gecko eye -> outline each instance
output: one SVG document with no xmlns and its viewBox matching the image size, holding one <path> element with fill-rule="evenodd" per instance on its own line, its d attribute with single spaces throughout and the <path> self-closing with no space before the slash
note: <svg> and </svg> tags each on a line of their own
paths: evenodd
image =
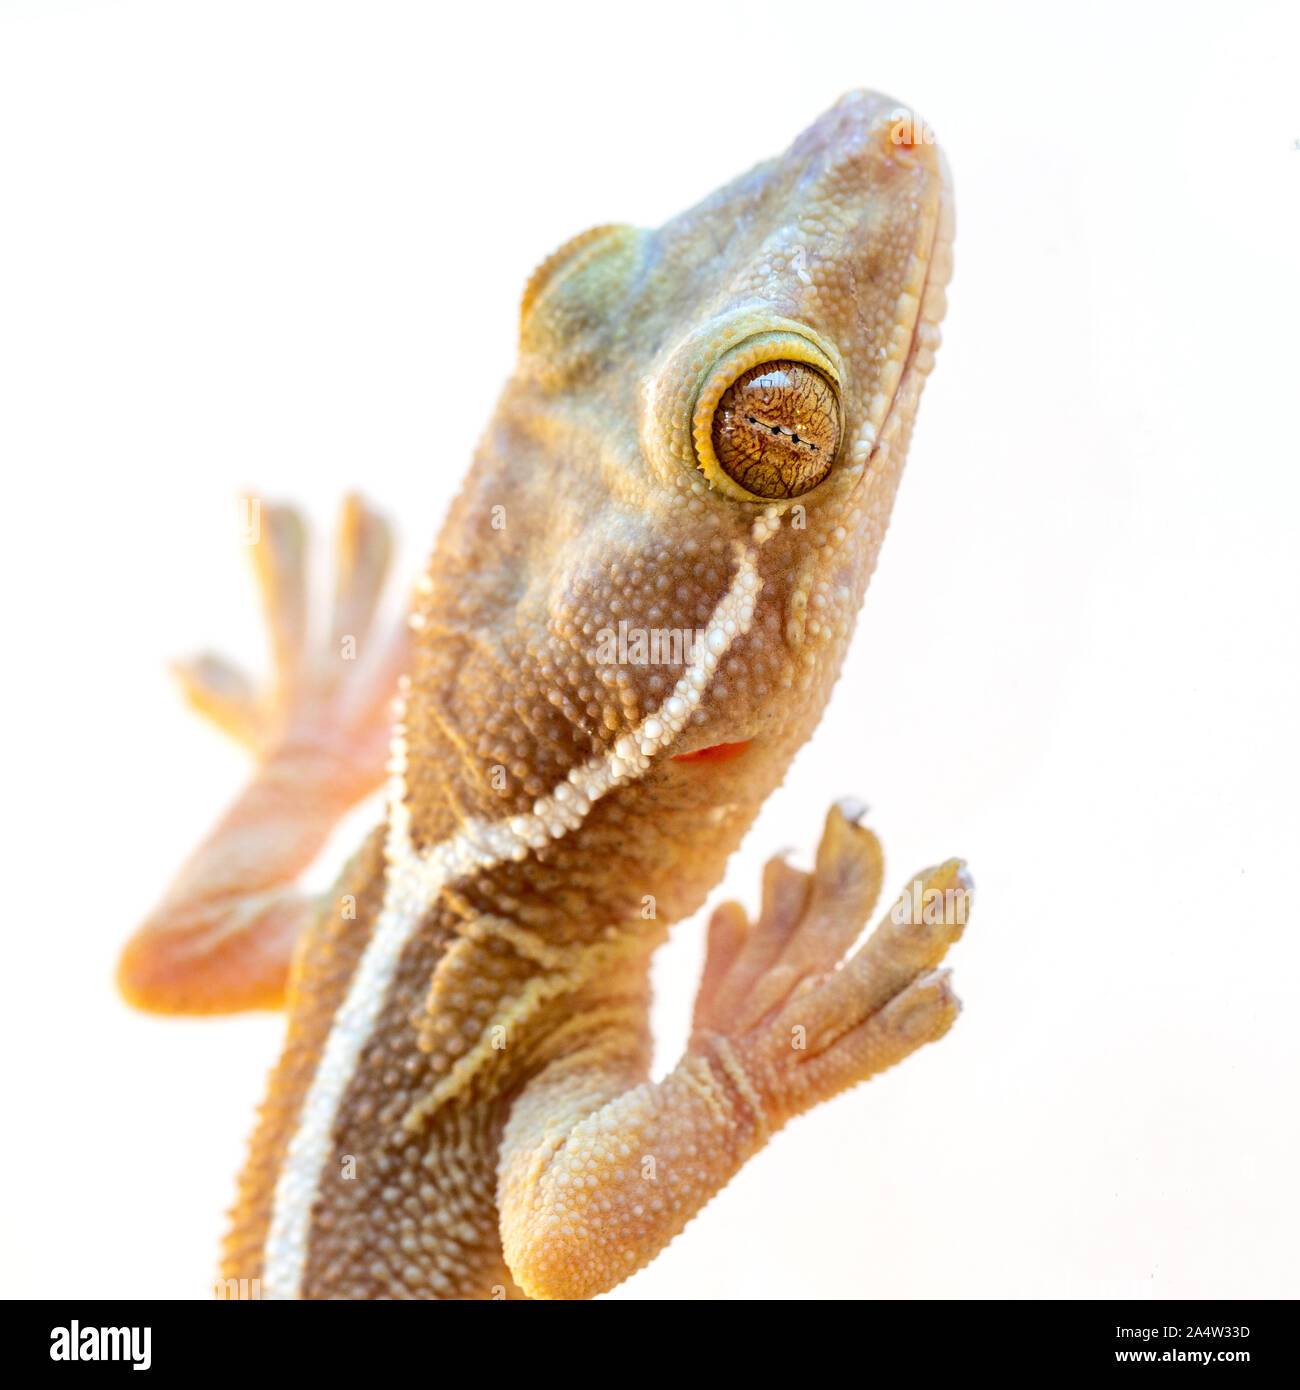
<svg viewBox="0 0 1300 1390">
<path fill-rule="evenodd" d="M 825 478 L 833 462 L 840 439 L 840 408 L 836 393 L 828 378 L 811 365 L 791 359 L 759 363 L 742 373 L 724 392 L 713 412 L 711 439 L 715 459 L 728 476 L 748 492 L 764 498 L 793 498 L 810 490 Z"/>
<path fill-rule="evenodd" d="M 740 500 L 755 502 L 795 499 L 817 487 L 832 472 L 841 443 L 842 425 L 840 374 L 829 349 L 804 332 L 793 332 L 783 327 L 756 334 L 726 351 L 706 373 L 692 407 L 692 430 L 697 466 L 717 491 Z"/>
</svg>

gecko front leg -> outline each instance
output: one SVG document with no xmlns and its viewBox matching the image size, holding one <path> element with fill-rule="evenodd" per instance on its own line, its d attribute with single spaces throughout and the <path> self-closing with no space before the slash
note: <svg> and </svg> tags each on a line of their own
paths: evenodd
<svg viewBox="0 0 1300 1390">
<path fill-rule="evenodd" d="M 123 949 L 117 976 L 120 991 L 133 1006 L 156 1012 L 203 1014 L 281 1005 L 294 948 L 315 901 L 294 886 L 340 816 L 383 782 L 392 697 L 407 659 L 406 631 L 400 627 L 370 651 L 375 614 L 389 565 L 391 545 L 388 524 L 354 496 L 343 504 L 336 543 L 336 587 L 328 632 L 312 638 L 308 627 L 306 526 L 298 513 L 285 505 L 261 504 L 258 536 L 251 551 L 270 633 L 273 676 L 262 690 L 223 658 L 205 654 L 173 668 L 191 706 L 247 747 L 257 761 L 257 772 L 181 871 L 161 901 Z"/>
<path fill-rule="evenodd" d="M 752 926 L 736 903 L 715 911 L 691 1042 L 680 1064 L 660 1083 L 647 1082 L 644 1029 L 633 1024 L 556 1060 L 529 1084 L 515 1104 L 502 1143 L 499 1192 L 504 1254 L 516 1281 L 532 1297 L 587 1297 L 608 1290 L 649 1261 L 773 1134 L 792 1117 L 893 1065 L 948 1030 L 960 1009 L 945 972 L 935 969 L 964 926 L 971 886 L 956 859 L 919 877 L 859 950 L 839 966 L 874 906 L 881 886 L 881 853 L 875 836 L 837 806 L 828 817 L 813 873 L 800 873 L 778 858 L 766 867 L 762 913 Z"/>
</svg>

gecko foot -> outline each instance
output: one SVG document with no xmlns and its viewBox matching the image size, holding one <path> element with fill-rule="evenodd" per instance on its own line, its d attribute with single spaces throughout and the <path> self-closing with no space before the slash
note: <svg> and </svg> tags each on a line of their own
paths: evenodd
<svg viewBox="0 0 1300 1390">
<path fill-rule="evenodd" d="M 259 688 L 247 674 L 221 656 L 206 652 L 172 666 L 187 703 L 267 763 L 282 748 L 346 751 L 347 766 L 367 769 L 367 780 L 377 785 L 388 734 L 388 706 L 407 658 L 407 638 L 404 626 L 375 643 L 374 622 L 391 558 L 391 534 L 387 521 L 354 495 L 342 503 L 335 544 L 335 589 L 327 632 L 311 633 L 307 581 L 310 539 L 305 520 L 295 508 L 279 503 L 258 502 L 254 514 L 258 521 L 250 551 L 266 618 L 272 657 L 272 678 Z"/>
<path fill-rule="evenodd" d="M 916 1048 L 945 1034 L 960 1010 L 946 971 L 937 969 L 950 945 L 963 933 L 972 886 L 961 861 L 953 859 L 916 877 L 863 945 L 841 964 L 880 896 L 883 861 L 878 839 L 856 819 L 856 808 L 844 805 L 830 809 L 813 872 L 803 874 L 778 857 L 765 867 L 762 909 L 752 925 L 740 905 L 726 902 L 713 914 L 704 974 L 695 1012 L 695 1034 L 704 1047 L 723 1048 L 732 1062 L 741 1067 L 762 1104 L 767 1122 L 774 1125 L 902 1060 Z"/>
<path fill-rule="evenodd" d="M 307 528 L 298 512 L 280 504 L 258 504 L 249 538 L 271 638 L 272 677 L 262 689 L 224 659 L 208 654 L 177 666 L 176 672 L 191 705 L 254 752 L 256 772 L 124 948 L 116 975 L 122 995 L 136 1007 L 156 1012 L 205 1014 L 282 1005 L 295 952 L 316 902 L 296 885 L 343 813 L 383 783 L 394 693 L 409 656 L 405 623 L 383 637 L 374 634 L 375 615 L 389 564 L 390 535 L 387 523 L 353 496 L 342 507 L 335 549 L 335 592 L 331 611 L 316 636 L 308 629 Z"/>
</svg>

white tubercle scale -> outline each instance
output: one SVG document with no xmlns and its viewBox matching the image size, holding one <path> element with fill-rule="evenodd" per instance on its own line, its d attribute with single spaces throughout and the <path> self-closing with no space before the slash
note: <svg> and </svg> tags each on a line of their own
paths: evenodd
<svg viewBox="0 0 1300 1390">
<path fill-rule="evenodd" d="M 374 929 L 335 1017 L 281 1164 L 264 1252 L 262 1287 L 265 1299 L 299 1298 L 307 1257 L 312 1211 L 331 1146 L 335 1118 L 391 987 L 402 953 L 447 883 L 510 860 L 519 860 L 581 826 L 592 805 L 608 792 L 645 774 L 655 756 L 671 746 L 696 712 L 721 657 L 751 626 L 760 585 L 752 549 L 738 543 L 732 584 L 717 605 L 691 661 L 660 708 L 618 739 L 611 753 L 576 766 L 552 792 L 536 801 L 532 811 L 503 821 L 469 820 L 456 834 L 422 854 L 412 845 L 406 791 L 405 701 L 410 682 L 402 680 L 389 766 L 385 896 Z"/>
</svg>

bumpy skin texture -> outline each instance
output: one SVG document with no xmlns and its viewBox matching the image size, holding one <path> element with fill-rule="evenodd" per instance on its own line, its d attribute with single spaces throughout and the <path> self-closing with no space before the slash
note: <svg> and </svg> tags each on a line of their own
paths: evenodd
<svg viewBox="0 0 1300 1390">
<path fill-rule="evenodd" d="M 664 1082 L 649 1083 L 648 964 L 669 923 L 699 908 L 755 814 L 817 722 L 836 676 L 888 522 L 921 388 L 932 364 L 950 268 L 951 196 L 940 156 L 889 97 L 847 95 L 791 147 L 656 231 L 605 226 L 576 238 L 539 268 L 523 296 L 519 359 L 418 587 L 410 618 L 414 644 L 392 751 L 389 815 L 303 926 L 295 948 L 260 953 L 261 986 L 241 991 L 237 967 L 262 939 L 231 886 L 230 862 L 253 837 L 276 850 L 254 884 L 261 902 L 287 896 L 325 801 L 299 810 L 264 795 L 310 747 L 308 787 L 330 785 L 331 758 L 341 770 L 327 813 L 356 798 L 377 718 L 358 677 L 346 719 L 321 717 L 308 681 L 286 700 L 296 737 L 264 748 L 260 773 L 124 958 L 123 988 L 149 1008 L 242 1007 L 287 991 L 289 1030 L 241 1183 L 222 1272 L 279 1297 L 586 1297 L 610 1288 L 650 1259 L 785 1121 L 945 1032 L 957 1008 L 938 963 L 963 922 L 967 882 L 953 860 L 922 881 L 962 907 L 949 926 L 892 913 L 854 957 L 840 965 L 880 892 L 880 846 L 850 810 L 832 809 L 812 875 L 771 863 L 757 922 L 729 903 L 716 911 L 691 1044 Z M 734 380 L 759 362 L 809 365 L 838 393 L 839 446 L 824 480 L 798 497 L 754 497 L 739 487 L 712 451 L 714 407 Z M 221 682 L 199 683 L 196 703 L 214 713 Z M 205 995 L 200 983 L 214 959 L 226 973 Z M 637 659 L 648 631 L 659 659 Z M 800 419 L 784 416 L 788 453 Z"/>
</svg>

